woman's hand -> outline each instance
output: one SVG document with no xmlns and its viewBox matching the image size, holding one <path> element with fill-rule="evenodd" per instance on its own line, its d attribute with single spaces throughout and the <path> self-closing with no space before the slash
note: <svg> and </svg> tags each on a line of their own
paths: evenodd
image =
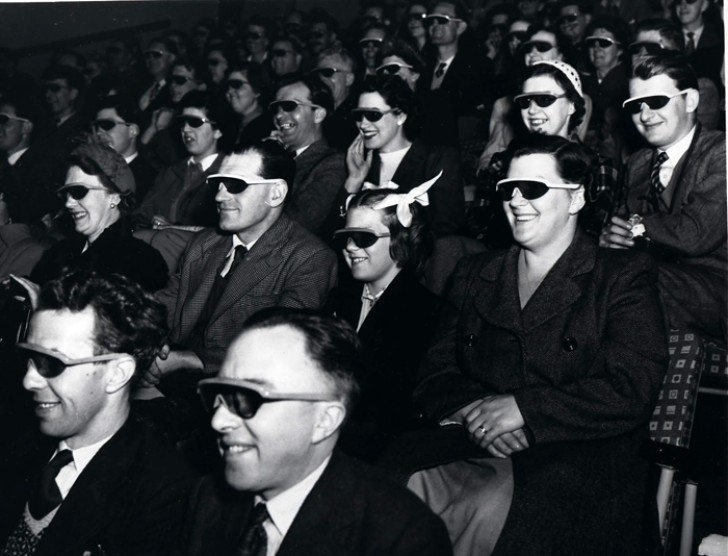
<svg viewBox="0 0 728 556">
<path fill-rule="evenodd" d="M 365 152 L 363 136 L 358 134 L 347 150 L 346 160 L 348 175 L 345 185 L 346 190 L 351 194 L 355 194 L 360 190 L 371 167 L 373 158 L 373 151 Z"/>
<path fill-rule="evenodd" d="M 609 248 L 624 249 L 633 247 L 634 243 L 630 223 L 619 217 L 613 216 L 610 223 L 606 225 L 599 239 L 599 246 Z"/>
<path fill-rule="evenodd" d="M 479 435 L 479 437 L 472 437 L 474 443 L 479 446 L 488 450 L 494 457 L 505 458 L 510 457 L 513 453 L 524 450 L 530 447 L 527 438 L 523 429 L 518 429 L 517 431 L 506 433 L 496 438 L 491 442 L 487 444 L 483 441 L 485 435 Z"/>
<path fill-rule="evenodd" d="M 525 422 L 515 399 L 513 395 L 498 395 L 484 398 L 474 405 L 468 406 L 471 410 L 464 416 L 464 424 L 475 443 L 482 447 L 486 448 L 498 438 L 507 433 L 512 433 L 524 427 Z M 500 452 L 507 446 L 512 448 L 516 446 L 516 442 L 510 442 L 510 437 L 497 443 L 496 447 Z M 524 435 L 517 439 L 520 445 L 526 440 Z"/>
<path fill-rule="evenodd" d="M 38 300 L 40 291 L 40 286 L 26 278 L 20 277 L 10 274 L 10 277 L 14 280 L 25 289 L 28 295 L 29 301 L 33 310 L 37 308 L 38 304 Z"/>
</svg>

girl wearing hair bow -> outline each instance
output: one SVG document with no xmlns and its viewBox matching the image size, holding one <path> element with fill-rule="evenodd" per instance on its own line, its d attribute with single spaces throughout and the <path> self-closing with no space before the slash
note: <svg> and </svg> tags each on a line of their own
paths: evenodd
<svg viewBox="0 0 728 556">
<path fill-rule="evenodd" d="M 356 282 L 351 291 L 340 291 L 335 303 L 336 314 L 355 327 L 363 344 L 364 374 L 358 378 L 361 386 L 361 397 L 341 441 L 343 449 L 356 456 L 373 461 L 395 436 L 416 426 L 410 402 L 418 365 L 432 335 L 439 299 L 416 280 L 432 248 L 432 237 L 424 218 L 424 206 L 428 204 L 427 190 L 439 176 L 403 195 L 387 190 L 366 190 L 353 197 L 346 213 L 346 227 L 335 232 L 333 238 Z"/>
</svg>

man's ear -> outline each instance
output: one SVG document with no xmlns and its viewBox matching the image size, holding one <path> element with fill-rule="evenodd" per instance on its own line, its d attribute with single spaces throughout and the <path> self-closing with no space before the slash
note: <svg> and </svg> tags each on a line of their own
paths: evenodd
<svg viewBox="0 0 728 556">
<path fill-rule="evenodd" d="M 314 122 L 317 124 L 321 124 L 324 120 L 327 114 L 326 108 L 318 107 L 314 109 Z"/>
<path fill-rule="evenodd" d="M 464 33 L 468 26 L 466 22 L 464 21 L 460 21 L 457 26 L 456 33 L 458 37 Z"/>
<path fill-rule="evenodd" d="M 129 128 L 131 136 L 133 137 L 137 137 L 140 133 L 140 129 L 138 125 L 136 124 L 130 124 Z"/>
<path fill-rule="evenodd" d="M 272 207 L 277 207 L 282 205 L 285 200 L 288 190 L 288 186 L 284 180 L 279 180 L 275 183 L 274 183 L 270 189 L 269 195 L 267 201 L 266 199 L 266 204 Z"/>
<path fill-rule="evenodd" d="M 685 103 L 687 112 L 690 113 L 696 112 L 699 104 L 700 98 L 699 91 L 695 89 L 689 89 L 685 95 L 686 99 Z"/>
<path fill-rule="evenodd" d="M 34 128 L 34 126 L 33 122 L 29 121 L 25 121 L 22 125 L 23 125 L 22 130 L 23 128 L 23 134 L 27 136 L 30 136 Z"/>
<path fill-rule="evenodd" d="M 317 421 L 314 427 L 312 438 L 313 443 L 318 443 L 323 441 L 335 434 L 339 430 L 343 423 L 346 415 L 346 409 L 341 402 L 325 402 L 326 405 L 319 412 Z"/>
<path fill-rule="evenodd" d="M 136 362 L 131 356 L 113 360 L 108 365 L 108 370 L 107 379 L 105 387 L 105 392 L 109 394 L 115 393 L 124 388 L 130 382 L 134 375 L 136 368 Z"/>
<path fill-rule="evenodd" d="M 75 88 L 70 88 L 69 86 L 69 97 L 73 100 L 75 101 L 77 98 L 79 94 L 79 90 Z"/>
<path fill-rule="evenodd" d="M 214 136 L 216 140 L 219 140 L 222 136 L 223 135 L 221 131 L 220 130 L 216 128 L 215 130 L 214 128 Z"/>
</svg>

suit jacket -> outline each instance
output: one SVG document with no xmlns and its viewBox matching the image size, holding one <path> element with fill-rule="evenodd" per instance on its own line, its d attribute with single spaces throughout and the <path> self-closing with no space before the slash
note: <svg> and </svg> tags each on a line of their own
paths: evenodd
<svg viewBox="0 0 728 556">
<path fill-rule="evenodd" d="M 79 476 L 43 534 L 34 556 L 78 556 L 100 545 L 108 556 L 165 555 L 177 537 L 190 491 L 194 483 L 194 474 L 173 448 L 164 443 L 159 435 L 149 426 L 130 417 L 122 427 L 98 452 Z M 57 445 L 46 442 L 30 444 L 26 434 L 18 445 L 4 451 L 3 471 L 0 475 L 0 546 L 4 546 L 7 539 L 20 521 L 32 484 L 42 468 L 50 459 Z"/>
<path fill-rule="evenodd" d="M 216 192 L 206 187 L 205 181 L 208 176 L 219 172 L 224 155 L 219 154 L 212 164 L 192 186 L 187 191 L 183 191 L 189 158 L 163 169 L 156 178 L 154 185 L 138 208 L 133 213 L 134 222 L 139 226 L 150 226 L 155 215 L 160 215 L 170 220 L 173 203 L 177 200 L 176 217 L 172 223 L 174 224 L 215 227 L 219 221 L 214 198 Z"/>
<path fill-rule="evenodd" d="M 721 77 L 721 69 L 725 53 L 724 30 L 719 17 L 716 21 L 711 21 L 709 17 L 705 23 L 705 27 L 694 52 L 688 59 L 691 64 L 694 68 L 698 77 L 705 77 L 711 79 L 721 91 L 724 88 Z M 718 15 L 710 10 L 705 12 L 706 15 L 712 13 Z"/>
<path fill-rule="evenodd" d="M 643 525 L 647 464 L 637 453 L 648 436 L 647 424 L 660 389 L 668 358 L 665 332 L 656 288 L 654 267 L 646 254 L 630 251 L 599 249 L 580 231 L 568 249 L 557 262 L 522 310 L 519 302 L 517 268 L 519 249 L 477 255 L 463 260 L 456 271 L 434 344 L 426 355 L 413 401 L 435 422 L 485 395 L 513 394 L 524 420 L 531 447 L 512 455 L 515 490 L 511 508 L 494 554 L 639 554 Z"/>
<path fill-rule="evenodd" d="M 456 234 L 463 228 L 465 217 L 465 203 L 459 152 L 450 147 L 435 146 L 416 140 L 402 159 L 391 180 L 399 185 L 399 191 L 406 192 L 434 177 L 442 170 L 443 174 L 434 184 L 428 192 L 430 203 L 427 209 L 433 231 L 439 236 Z M 373 165 L 365 181 L 375 184 L 379 184 L 379 168 Z"/>
<path fill-rule="evenodd" d="M 369 555 L 406 556 L 447 556 L 452 553 L 447 533 L 441 521 L 413 494 L 373 468 L 335 452 L 326 469 L 302 505 L 282 543 L 276 556 L 360 556 Z M 253 501 L 253 495 L 249 493 L 235 493 L 215 477 L 205 477 L 198 484 L 192 497 L 186 523 L 175 556 L 236 555 L 236 547 L 242 538 Z"/>
<path fill-rule="evenodd" d="M 129 165 L 134 176 L 136 185 L 135 192 L 135 197 L 137 205 L 141 204 L 147 194 L 153 187 L 157 174 L 157 172 L 154 168 L 140 152 Z"/>
<path fill-rule="evenodd" d="M 340 197 L 347 174 L 344 154 L 330 147 L 323 138 L 312 144 L 296 158 L 296 173 L 286 206 L 286 211 L 289 216 L 310 231 L 321 237 L 328 238 L 335 228 L 332 223 L 338 208 L 337 201 Z"/>
<path fill-rule="evenodd" d="M 363 348 L 363 375 L 357 377 L 362 391 L 339 444 L 345 452 L 373 461 L 377 455 L 396 435 L 417 425 L 413 415 L 411 399 L 416 379 L 416 371 L 433 335 L 440 299 L 420 284 L 412 273 L 403 270 L 392 281 L 370 311 L 358 332 Z M 341 295 L 335 314 L 357 328 L 362 304 L 361 299 L 363 285 L 359 284 L 349 295 Z"/>
<path fill-rule="evenodd" d="M 284 214 L 263 234 L 228 278 L 228 284 L 208 323 L 204 327 L 203 337 L 196 338 L 195 333 L 218 272 L 232 246 L 232 237 L 213 230 L 206 230 L 197 234 L 187 247 L 180 263 L 180 270 L 170 278 L 170 285 L 159 297 L 167 306 L 171 330 L 170 342 L 183 348 L 196 343 L 195 351 L 205 365 L 206 372 L 215 373 L 223 358 L 227 347 L 238 334 L 247 318 L 261 309 L 278 306 L 283 307 L 317 309 L 323 307 L 329 292 L 336 284 L 336 256 L 328 247 Z"/>
<path fill-rule="evenodd" d="M 673 191 L 671 206 L 666 210 L 655 211 L 650 202 L 650 173 L 655 149 L 642 149 L 630 157 L 625 178 L 626 190 L 626 201 L 620 212 L 626 216 L 635 213 L 643 216 L 647 236 L 651 241 L 648 250 L 661 262 L 674 262 L 686 267 L 705 271 L 707 275 L 715 276 L 715 297 L 725 299 L 725 285 L 728 256 L 726 222 L 726 153 L 725 136 L 723 132 L 703 130 L 699 124 L 691 145 L 679 162 L 673 173 L 668 189 Z"/>
</svg>

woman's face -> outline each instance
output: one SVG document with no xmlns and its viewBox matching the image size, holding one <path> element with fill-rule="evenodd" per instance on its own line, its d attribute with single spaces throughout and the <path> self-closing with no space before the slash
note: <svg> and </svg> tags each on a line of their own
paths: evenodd
<svg viewBox="0 0 728 556">
<path fill-rule="evenodd" d="M 173 67 L 172 73 L 170 79 L 170 87 L 169 85 L 171 99 L 174 103 L 178 103 L 186 93 L 197 88 L 194 72 L 184 66 L 178 65 Z"/>
<path fill-rule="evenodd" d="M 343 252 L 347 264 L 351 270 L 353 276 L 357 281 L 368 283 L 375 293 L 385 288 L 394 278 L 400 269 L 389 253 L 391 237 L 381 237 L 371 246 L 364 248 L 358 247 L 351 238 Z M 346 221 L 346 228 L 367 228 L 378 234 L 389 233 L 389 228 L 382 222 L 383 212 L 367 207 L 357 207 L 348 211 Z"/>
<path fill-rule="evenodd" d="M 516 187 L 511 199 L 502 203 L 515 240 L 522 248 L 533 251 L 541 250 L 557 245 L 568 246 L 572 240 L 576 225 L 576 216 L 583 203 L 579 200 L 584 198 L 580 190 L 576 192 L 565 189 L 550 189 L 541 197 L 527 201 Z M 556 160 L 549 154 L 530 154 L 512 159 L 507 175 L 508 178 L 526 177 L 540 178 L 553 183 L 561 183 L 565 182 L 557 170 Z"/>
<path fill-rule="evenodd" d="M 80 201 L 75 199 L 67 192 L 65 206 L 74 221 L 76 231 L 87 237 L 89 244 L 93 242 L 105 229 L 116 221 L 120 216 L 119 206 L 120 198 L 119 194 L 108 192 L 97 176 L 87 174 L 77 166 L 71 166 L 66 174 L 65 184 L 82 185 L 90 189 Z"/>
<path fill-rule="evenodd" d="M 247 72 L 234 71 L 229 74 L 227 81 L 228 85 L 227 89 L 226 96 L 234 112 L 238 114 L 244 114 L 254 110 L 258 103 L 258 99 L 259 95 L 254 91 L 247 78 Z"/>
<path fill-rule="evenodd" d="M 403 125 L 407 115 L 395 113 L 379 93 L 362 93 L 359 98 L 358 107 L 383 114 L 378 121 L 373 122 L 365 117 L 358 121 L 357 125 L 363 137 L 364 145 L 367 149 L 377 149 L 381 152 L 390 152 L 399 148 L 403 134 Z"/>
<path fill-rule="evenodd" d="M 623 51 L 621 47 L 617 42 L 615 36 L 609 31 L 602 29 L 596 29 L 591 36 L 606 39 L 610 43 L 605 46 L 597 44 L 605 41 L 591 40 L 587 40 L 589 56 L 590 60 L 596 69 L 605 73 L 615 67 L 619 62 L 619 58 Z"/>
<path fill-rule="evenodd" d="M 228 63 L 223 54 L 219 51 L 211 51 L 207 57 L 207 65 L 209 69 L 211 77 L 214 83 L 218 84 L 222 82 L 228 69 Z"/>
<path fill-rule="evenodd" d="M 525 65 L 529 66 L 538 61 L 547 61 L 560 60 L 564 57 L 558 48 L 556 37 L 554 33 L 547 31 L 538 31 L 529 38 L 527 42 L 536 44 L 528 44 L 525 53 Z M 542 52 L 538 49 L 544 50 L 546 42 L 552 47 Z"/>
<path fill-rule="evenodd" d="M 529 78 L 524 82 L 522 90 L 523 94 L 546 94 L 558 97 L 553 104 L 543 107 L 539 106 L 535 100 L 531 100 L 527 108 L 520 110 L 522 119 L 527 129 L 532 132 L 548 135 L 553 135 L 568 138 L 568 128 L 570 119 L 575 110 L 574 104 L 565 96 L 566 92 L 551 76 L 542 75 Z"/>
<path fill-rule="evenodd" d="M 385 37 L 385 32 L 381 29 L 374 28 L 368 30 L 364 35 L 360 42 L 360 46 L 363 59 L 367 67 L 372 69 L 377 67 L 382 45 Z"/>
<path fill-rule="evenodd" d="M 382 63 L 382 67 L 391 64 L 397 64 L 402 66 L 396 74 L 408 84 L 411 90 L 415 90 L 417 81 L 419 78 L 420 74 L 409 68 L 407 63 L 401 57 L 394 55 L 383 57 Z"/>
<path fill-rule="evenodd" d="M 413 4 L 409 9 L 407 15 L 407 27 L 413 38 L 417 38 L 424 37 L 426 32 L 424 25 L 424 21 L 423 16 L 427 14 L 427 8 L 423 5 Z"/>
</svg>

